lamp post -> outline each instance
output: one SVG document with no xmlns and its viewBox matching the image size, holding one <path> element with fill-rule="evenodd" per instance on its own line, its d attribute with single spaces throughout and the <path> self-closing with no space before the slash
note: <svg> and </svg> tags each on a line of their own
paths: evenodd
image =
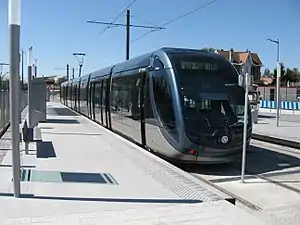
<svg viewBox="0 0 300 225">
<path fill-rule="evenodd" d="M 85 53 L 81 53 L 80 52 L 76 53 L 73 53 L 73 54 L 76 58 L 79 65 L 79 72 L 78 77 L 81 77 L 82 69 L 84 61 L 84 57 L 87 55 Z"/>
<path fill-rule="evenodd" d="M 20 91 L 19 87 L 20 83 L 19 71 L 20 57 L 20 31 L 21 9 L 21 4 L 20 0 L 8 0 L 8 12 L 9 34 L 9 67 L 10 79 L 9 83 L 10 103 L 11 142 L 12 146 L 12 163 L 13 175 L 14 197 L 20 197 L 21 193 L 20 180 L 20 135 L 19 130 L 20 108 L 20 101 L 19 99 L 20 95 Z"/>
<path fill-rule="evenodd" d="M 279 38 L 276 40 L 270 39 L 270 38 L 266 40 L 268 41 L 277 44 L 277 69 L 276 86 L 276 114 L 277 128 L 279 125 L 279 117 L 280 99 L 280 94 L 279 96 L 280 90 L 280 84 L 281 70 L 281 66 L 279 60 L 280 43 Z"/>
</svg>

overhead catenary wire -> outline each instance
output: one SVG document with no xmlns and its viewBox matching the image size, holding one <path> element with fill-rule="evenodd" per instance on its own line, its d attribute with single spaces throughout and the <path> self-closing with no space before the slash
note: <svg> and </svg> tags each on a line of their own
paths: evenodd
<svg viewBox="0 0 300 225">
<path fill-rule="evenodd" d="M 219 0 L 212 0 L 214 1 L 210 1 L 192 10 L 177 17 L 159 26 L 164 27 L 165 27 L 179 20 L 188 16 L 189 15 L 194 13 L 195 12 L 205 8 L 214 3 L 218 1 Z M 151 30 L 146 32 L 137 38 L 132 41 L 131 44 L 145 37 L 151 33 L 156 31 L 158 30 L 152 29 Z"/>
<path fill-rule="evenodd" d="M 214 0 L 206 3 L 191 10 L 168 21 L 159 26 L 160 27 L 165 27 L 173 23 L 190 15 L 197 11 L 198 11 L 205 8 L 214 3 L 218 1 L 219 0 Z M 157 31 L 157 29 L 151 29 L 132 41 L 131 40 L 131 44 L 132 44 L 140 40 L 153 32 Z M 119 51 L 119 50 L 107 54 L 107 55 L 100 57 L 100 59 L 106 58 L 108 56 L 114 54 Z"/>
<path fill-rule="evenodd" d="M 133 0 L 121 11 L 122 12 L 118 14 L 111 23 L 110 23 L 98 34 L 96 38 L 91 41 L 90 44 L 92 46 L 106 31 L 113 26 L 113 22 L 114 23 L 126 12 L 128 8 L 132 6 L 137 0 Z M 88 49 L 85 54 L 87 55 L 89 53 L 90 49 Z"/>
<path fill-rule="evenodd" d="M 113 24 L 114 23 L 126 12 L 128 8 L 132 6 L 137 0 L 133 0 L 124 8 L 126 9 L 123 9 L 121 13 L 116 16 L 114 20 L 103 29 L 91 43 L 92 44 L 94 43 L 107 31 Z"/>
</svg>

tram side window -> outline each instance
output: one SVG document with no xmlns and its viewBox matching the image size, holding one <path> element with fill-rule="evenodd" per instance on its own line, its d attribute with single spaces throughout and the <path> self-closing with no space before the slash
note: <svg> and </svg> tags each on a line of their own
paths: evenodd
<svg viewBox="0 0 300 225">
<path fill-rule="evenodd" d="M 104 108 L 105 108 L 107 103 L 106 102 L 106 93 L 107 95 L 106 90 L 107 79 L 106 79 L 101 82 L 103 82 L 102 87 L 102 102 L 101 103 L 103 104 L 101 104 L 104 110 Z"/>
<path fill-rule="evenodd" d="M 100 99 L 101 93 L 101 81 L 97 81 L 95 84 L 95 87 L 94 100 L 95 107 L 99 107 L 99 106 L 101 102 L 101 97 Z"/>
<path fill-rule="evenodd" d="M 111 100 L 111 111 L 114 112 L 120 111 L 122 106 L 122 89 L 121 91 L 122 83 L 122 78 L 116 78 L 112 80 Z"/>
<path fill-rule="evenodd" d="M 155 70 L 153 78 L 153 89 L 154 97 L 158 112 L 160 116 L 162 122 L 164 126 L 170 130 L 174 136 L 177 136 L 176 129 L 176 125 L 175 116 L 173 108 L 173 104 L 172 97 L 171 88 L 166 78 L 167 74 L 163 68 L 163 65 L 157 58 L 154 62 L 154 66 Z"/>
<path fill-rule="evenodd" d="M 80 101 L 84 101 L 84 84 L 81 84 L 80 87 Z"/>
<path fill-rule="evenodd" d="M 148 74 L 145 80 L 144 89 L 144 102 L 145 100 L 144 105 L 145 115 L 145 119 L 153 119 L 154 117 L 152 109 L 151 101 L 150 96 L 150 88 L 149 81 L 149 77 Z"/>
</svg>

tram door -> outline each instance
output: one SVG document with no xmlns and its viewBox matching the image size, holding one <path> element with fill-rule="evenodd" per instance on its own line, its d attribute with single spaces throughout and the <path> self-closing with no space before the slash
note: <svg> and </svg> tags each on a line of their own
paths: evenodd
<svg viewBox="0 0 300 225">
<path fill-rule="evenodd" d="M 88 113 L 88 117 L 91 118 L 92 118 L 92 106 L 91 108 L 92 103 L 91 105 L 92 99 L 91 97 L 93 84 L 91 81 L 91 85 L 90 83 L 88 87 L 87 85 L 88 90 L 87 97 L 87 104 L 88 110 L 87 108 Z"/>
<path fill-rule="evenodd" d="M 78 88 L 77 84 L 75 84 L 74 89 L 74 105 L 76 111 L 77 109 L 77 88 Z"/>
<path fill-rule="evenodd" d="M 103 125 L 108 128 L 110 128 L 109 123 L 109 107 L 110 109 L 109 102 L 109 98 L 108 94 L 109 86 L 109 79 L 105 79 L 104 81 L 103 79 L 102 90 L 102 103 L 104 107 L 102 107 L 103 117 Z"/>
<path fill-rule="evenodd" d="M 97 85 L 93 82 L 91 85 L 91 116 L 92 120 L 95 120 L 95 85 Z"/>
</svg>

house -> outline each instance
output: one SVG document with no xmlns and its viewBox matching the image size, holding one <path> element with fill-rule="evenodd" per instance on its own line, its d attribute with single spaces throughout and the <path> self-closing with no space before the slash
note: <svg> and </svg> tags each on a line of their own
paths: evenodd
<svg viewBox="0 0 300 225">
<path fill-rule="evenodd" d="M 222 50 L 217 50 L 214 52 L 224 57 L 228 60 L 234 65 L 237 70 L 239 74 L 243 74 L 247 73 L 253 76 L 254 82 L 258 83 L 260 81 L 261 75 L 261 68 L 263 65 L 257 53 L 249 52 L 251 51 L 247 50 L 243 52 L 236 52 L 232 49 L 228 51 L 221 49 Z"/>
</svg>

